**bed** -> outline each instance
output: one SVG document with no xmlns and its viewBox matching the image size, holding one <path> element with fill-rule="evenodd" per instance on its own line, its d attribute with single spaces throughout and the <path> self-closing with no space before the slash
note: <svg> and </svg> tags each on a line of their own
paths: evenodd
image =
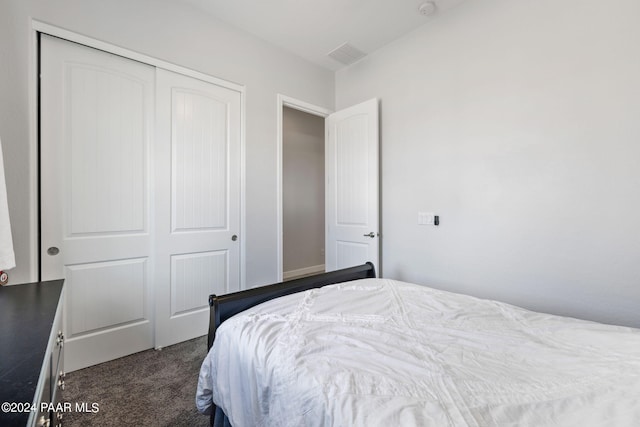
<svg viewBox="0 0 640 427">
<path fill-rule="evenodd" d="M 296 281 L 283 283 L 219 297 L 211 296 L 210 350 L 200 372 L 196 401 L 199 411 L 212 414 L 213 425 L 259 426 L 640 426 L 640 330 L 538 313 L 495 301 L 471 297 L 404 282 L 374 278 L 374 266 L 366 265 Z"/>
</svg>

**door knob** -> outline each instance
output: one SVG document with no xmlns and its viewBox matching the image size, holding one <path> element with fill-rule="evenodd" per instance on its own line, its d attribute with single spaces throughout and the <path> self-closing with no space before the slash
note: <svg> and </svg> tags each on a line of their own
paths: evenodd
<svg viewBox="0 0 640 427">
<path fill-rule="evenodd" d="M 55 247 L 49 247 L 47 250 L 47 254 L 51 256 L 54 256 L 58 254 L 59 252 L 59 248 Z"/>
<path fill-rule="evenodd" d="M 238 238 L 238 236 L 237 235 L 233 235 L 231 238 L 232 241 L 236 241 Z"/>
<path fill-rule="evenodd" d="M 372 232 L 371 232 L 367 234 L 362 235 L 365 237 L 375 238 L 376 237 L 376 233 Z"/>
</svg>

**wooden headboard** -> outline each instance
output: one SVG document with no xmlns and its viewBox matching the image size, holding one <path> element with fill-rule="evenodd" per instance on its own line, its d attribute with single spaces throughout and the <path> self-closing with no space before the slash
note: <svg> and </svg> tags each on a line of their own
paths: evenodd
<svg viewBox="0 0 640 427">
<path fill-rule="evenodd" d="M 362 265 L 278 283 L 219 296 L 209 295 L 210 317 L 207 345 L 210 350 L 213 343 L 218 326 L 223 322 L 234 315 L 263 302 L 279 297 L 327 285 L 367 278 L 376 278 L 374 264 L 369 262 Z"/>
</svg>

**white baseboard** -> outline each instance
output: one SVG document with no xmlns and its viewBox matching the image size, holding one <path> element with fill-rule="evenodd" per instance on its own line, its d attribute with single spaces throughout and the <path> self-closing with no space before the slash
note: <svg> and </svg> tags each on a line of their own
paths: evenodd
<svg viewBox="0 0 640 427">
<path fill-rule="evenodd" d="M 300 276 L 303 276 L 323 272 L 325 271 L 325 265 L 324 264 L 320 265 L 312 266 L 294 270 L 283 272 L 283 279 L 286 280 Z"/>
</svg>

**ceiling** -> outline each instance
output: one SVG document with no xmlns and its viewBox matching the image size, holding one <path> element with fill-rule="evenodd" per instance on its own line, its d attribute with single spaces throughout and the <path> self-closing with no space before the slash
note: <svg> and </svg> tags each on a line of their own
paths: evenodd
<svg viewBox="0 0 640 427">
<path fill-rule="evenodd" d="M 434 15 L 428 17 L 421 14 L 418 10 L 425 0 L 226 0 L 181 0 L 203 10 L 221 20 L 250 33 L 321 66 L 334 71 L 345 66 L 327 55 L 342 44 L 347 43 L 367 54 L 402 36 L 433 19 L 446 10 L 462 2 L 464 0 L 434 0 L 437 9 Z"/>
</svg>

